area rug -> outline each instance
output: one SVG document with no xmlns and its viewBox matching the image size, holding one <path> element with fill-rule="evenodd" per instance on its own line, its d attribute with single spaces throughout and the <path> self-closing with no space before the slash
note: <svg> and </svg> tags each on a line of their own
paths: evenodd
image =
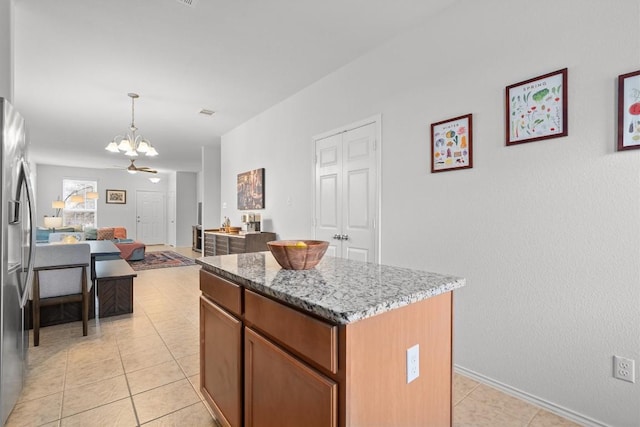
<svg viewBox="0 0 640 427">
<path fill-rule="evenodd" d="M 134 261 L 128 261 L 133 270 L 138 271 L 152 269 L 175 267 L 188 266 L 195 265 L 195 261 L 192 259 L 184 256 L 172 251 L 146 251 L 144 260 Z"/>
</svg>

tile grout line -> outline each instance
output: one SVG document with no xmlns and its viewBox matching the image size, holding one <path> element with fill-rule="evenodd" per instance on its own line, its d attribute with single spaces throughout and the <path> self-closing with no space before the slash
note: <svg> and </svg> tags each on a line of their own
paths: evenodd
<svg viewBox="0 0 640 427">
<path fill-rule="evenodd" d="M 123 373 L 129 394 L 129 398 L 131 406 L 132 406 L 137 426 L 141 426 L 141 424 L 137 409 L 134 401 L 133 396 L 129 382 L 129 379 L 124 364 L 120 347 L 118 340 L 118 335 L 117 330 L 115 336 L 116 344 L 120 361 L 122 367 Z M 146 311 L 144 314 L 148 321 L 152 324 L 154 323 L 148 318 Z"/>
</svg>

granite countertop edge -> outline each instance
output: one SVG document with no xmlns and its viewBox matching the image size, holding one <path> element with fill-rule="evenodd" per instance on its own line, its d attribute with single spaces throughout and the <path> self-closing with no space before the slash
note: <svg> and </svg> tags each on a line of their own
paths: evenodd
<svg viewBox="0 0 640 427">
<path fill-rule="evenodd" d="M 448 280 L 443 283 L 415 291 L 386 298 L 384 301 L 378 301 L 353 310 L 338 310 L 333 307 L 268 286 L 259 281 L 244 277 L 207 262 L 206 257 L 194 260 L 205 270 L 211 272 L 242 286 L 247 289 L 256 291 L 281 301 L 335 323 L 344 325 L 365 319 L 433 297 L 458 289 L 466 285 L 466 280 L 460 277 L 437 275 Z M 435 273 L 423 272 L 425 274 L 433 274 Z M 388 266 L 380 266 L 384 268 Z"/>
</svg>

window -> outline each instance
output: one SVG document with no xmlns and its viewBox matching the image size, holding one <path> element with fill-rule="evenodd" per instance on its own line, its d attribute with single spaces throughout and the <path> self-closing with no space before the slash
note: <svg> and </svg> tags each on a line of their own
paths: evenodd
<svg viewBox="0 0 640 427">
<path fill-rule="evenodd" d="M 63 179 L 63 198 L 65 205 L 63 212 L 63 221 L 66 226 L 72 226 L 79 225 L 85 227 L 97 227 L 97 200 L 98 196 L 97 189 L 97 182 L 86 180 Z"/>
</svg>

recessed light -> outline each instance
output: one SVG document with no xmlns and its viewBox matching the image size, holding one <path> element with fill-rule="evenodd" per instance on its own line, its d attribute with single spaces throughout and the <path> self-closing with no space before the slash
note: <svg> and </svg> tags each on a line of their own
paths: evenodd
<svg viewBox="0 0 640 427">
<path fill-rule="evenodd" d="M 161 179 L 156 177 L 152 177 L 154 178 L 149 178 L 150 181 L 155 184 L 159 183 Z"/>
<path fill-rule="evenodd" d="M 216 113 L 215 112 L 215 111 L 207 109 L 201 109 L 199 112 L 199 114 L 210 116 L 211 116 Z"/>
</svg>

